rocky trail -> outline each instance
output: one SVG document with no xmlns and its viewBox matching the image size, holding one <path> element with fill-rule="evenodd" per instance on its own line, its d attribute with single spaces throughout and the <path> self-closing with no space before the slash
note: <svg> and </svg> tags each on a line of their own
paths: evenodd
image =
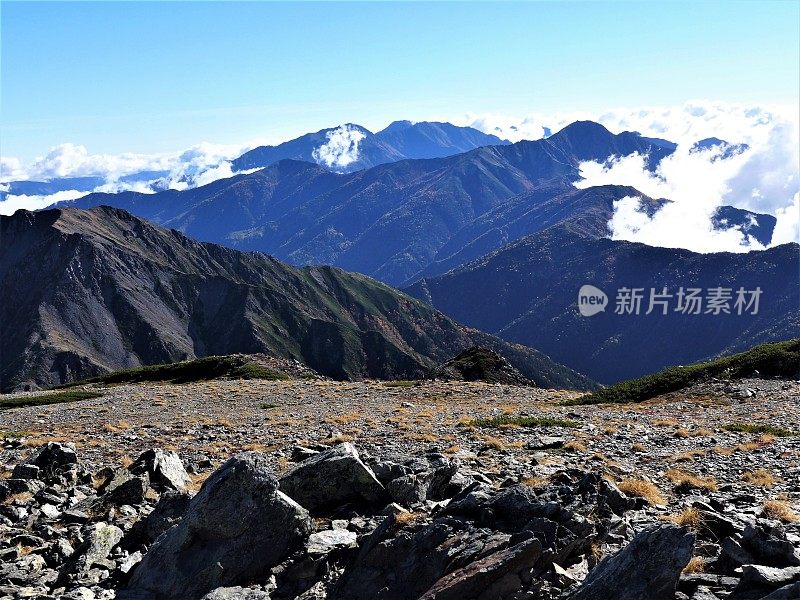
<svg viewBox="0 0 800 600">
<path fill-rule="evenodd" d="M 181 385 L 148 383 L 100 388 L 101 398 L 0 411 L 3 477 L 0 481 L 0 598 L 265 600 L 270 599 L 617 599 L 772 600 L 800 598 L 800 382 L 758 379 L 708 382 L 636 405 L 564 406 L 575 392 L 472 382 L 336 382 L 321 380 L 211 381 Z"/>
</svg>

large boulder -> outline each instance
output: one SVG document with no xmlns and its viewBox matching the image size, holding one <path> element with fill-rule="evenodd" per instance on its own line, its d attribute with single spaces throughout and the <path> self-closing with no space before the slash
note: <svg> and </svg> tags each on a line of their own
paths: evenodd
<svg viewBox="0 0 800 600">
<path fill-rule="evenodd" d="M 280 480 L 280 490 L 313 513 L 336 509 L 346 504 L 352 504 L 367 507 L 384 507 L 389 501 L 388 493 L 371 469 L 362 462 L 355 447 L 349 443 L 343 443 L 309 458 L 289 470 Z"/>
<path fill-rule="evenodd" d="M 626 546 L 616 554 L 600 562 L 588 575 L 580 587 L 572 594 L 567 597 L 571 600 L 673 600 L 680 575 L 692 556 L 695 536 L 687 528 L 670 525 L 659 525 L 641 532 Z"/>
<path fill-rule="evenodd" d="M 247 452 L 233 457 L 209 477 L 197 495 L 191 500 L 188 510 L 178 525 L 168 530 L 153 544 L 133 574 L 125 592 L 121 593 L 120 598 L 148 598 L 153 600 L 173 598 L 199 598 L 215 588 L 244 585 L 266 577 L 269 570 L 302 546 L 311 530 L 311 522 L 307 511 L 278 490 L 278 482 L 270 471 L 267 456 L 256 452 Z"/>
<path fill-rule="evenodd" d="M 102 522 L 91 525 L 85 532 L 85 540 L 72 554 L 69 560 L 62 566 L 59 578 L 61 582 L 70 579 L 81 579 L 94 567 L 113 569 L 114 563 L 108 560 L 109 555 L 114 547 L 120 542 L 123 536 L 122 530 L 115 526 Z"/>
<path fill-rule="evenodd" d="M 466 566 L 482 556 L 503 548 L 507 543 L 510 536 L 475 527 L 471 523 L 449 518 L 439 519 L 427 524 L 421 523 L 404 526 L 393 516 L 388 518 L 362 543 L 357 556 L 347 567 L 328 596 L 332 600 L 417 600 L 447 574 Z"/>
<path fill-rule="evenodd" d="M 156 448 L 145 451 L 127 468 L 133 475 L 148 475 L 151 485 L 155 488 L 161 490 L 165 489 L 184 490 L 191 480 L 180 459 L 176 453 Z"/>
<path fill-rule="evenodd" d="M 73 444 L 63 444 L 56 442 L 48 442 L 40 447 L 37 451 L 26 463 L 30 468 L 22 466 L 15 470 L 13 477 L 28 479 L 39 478 L 45 480 L 58 476 L 77 467 L 78 460 Z"/>
<path fill-rule="evenodd" d="M 542 558 L 542 545 L 535 537 L 519 543 L 509 548 L 505 548 L 480 559 L 442 578 L 419 599 L 422 600 L 469 600 L 481 598 L 501 598 L 522 590 L 524 574 Z"/>
</svg>

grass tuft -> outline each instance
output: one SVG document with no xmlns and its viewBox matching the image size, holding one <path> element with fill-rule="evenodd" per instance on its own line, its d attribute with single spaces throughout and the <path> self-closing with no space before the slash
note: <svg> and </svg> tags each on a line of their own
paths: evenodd
<svg viewBox="0 0 800 600">
<path fill-rule="evenodd" d="M 788 502 L 779 500 L 770 500 L 765 502 L 764 502 L 762 511 L 765 517 L 778 520 L 784 523 L 794 523 L 800 521 L 800 514 L 794 512 Z"/>
<path fill-rule="evenodd" d="M 626 479 L 617 486 L 622 492 L 630 496 L 643 498 L 652 505 L 665 505 L 667 501 L 661 491 L 653 483 L 639 479 Z"/>
</svg>

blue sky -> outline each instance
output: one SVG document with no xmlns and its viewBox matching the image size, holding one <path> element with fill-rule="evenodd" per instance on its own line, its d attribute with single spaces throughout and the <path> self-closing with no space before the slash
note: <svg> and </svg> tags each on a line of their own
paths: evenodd
<svg viewBox="0 0 800 600">
<path fill-rule="evenodd" d="M 167 152 L 204 140 L 236 144 L 260 137 L 278 139 L 351 120 L 374 129 L 400 118 L 419 120 L 476 112 L 517 114 L 681 103 L 689 99 L 704 98 L 730 102 L 798 103 L 800 2 L 589 3 L 422 4 L 324 3 L 2 3 L 2 133 L 0 154 L 29 160 L 64 142 L 83 144 L 93 152 Z"/>
</svg>

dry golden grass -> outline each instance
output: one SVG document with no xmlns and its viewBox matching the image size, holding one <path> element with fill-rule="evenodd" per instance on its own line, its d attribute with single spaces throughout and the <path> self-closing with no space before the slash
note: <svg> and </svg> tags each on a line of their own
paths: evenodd
<svg viewBox="0 0 800 600">
<path fill-rule="evenodd" d="M 778 520 L 784 523 L 792 523 L 800 521 L 800 514 L 794 511 L 791 506 L 787 501 L 779 500 L 770 500 L 765 502 L 764 502 L 762 510 L 765 517 Z"/>
<path fill-rule="evenodd" d="M 501 439 L 496 437 L 490 436 L 481 437 L 481 441 L 490 448 L 497 450 L 502 450 L 506 448 L 506 443 Z"/>
<path fill-rule="evenodd" d="M 621 491 L 630 496 L 639 497 L 643 498 L 652 505 L 663 505 L 668 502 L 662 492 L 653 483 L 639 479 L 625 479 L 617 486 Z"/>
<path fill-rule="evenodd" d="M 120 464 L 122 468 L 126 468 L 128 467 L 134 462 L 132 458 L 126 454 L 127 455 L 123 455 L 120 459 Z"/>
<path fill-rule="evenodd" d="M 403 526 L 411 524 L 415 522 L 424 518 L 426 514 L 417 512 L 409 511 L 402 511 L 394 514 L 394 523 L 398 526 Z"/>
<path fill-rule="evenodd" d="M 211 473 L 209 471 L 208 473 L 194 474 L 190 475 L 190 481 L 187 487 L 187 491 L 192 492 L 198 492 L 204 483 Z"/>
<path fill-rule="evenodd" d="M 777 482 L 778 480 L 773 473 L 766 469 L 761 468 L 754 471 L 747 471 L 743 474 L 742 479 L 744 482 L 754 486 L 763 487 L 768 489 L 773 487 Z"/>
<path fill-rule="evenodd" d="M 693 437 L 709 437 L 713 436 L 713 431 L 707 428 L 702 428 L 702 427 L 693 431 Z"/>
<path fill-rule="evenodd" d="M 533 476 L 531 477 L 526 477 L 521 479 L 520 482 L 522 484 L 532 488 L 539 488 L 544 486 L 548 484 L 550 480 L 548 476 Z"/>
<path fill-rule="evenodd" d="M 736 451 L 745 452 L 751 452 L 757 450 L 761 447 L 757 442 L 747 442 L 745 443 L 738 444 L 735 448 Z"/>
<path fill-rule="evenodd" d="M 351 442 L 355 439 L 352 435 L 346 434 L 342 434 L 334 436 L 329 438 L 325 438 L 322 442 L 329 445 L 333 445 L 346 442 Z"/>
<path fill-rule="evenodd" d="M 674 457 L 673 462 L 693 462 L 696 457 L 702 456 L 706 455 L 704 450 L 691 450 L 682 453 Z"/>
<path fill-rule="evenodd" d="M 442 452 L 447 455 L 452 455 L 456 454 L 462 450 L 462 447 L 458 445 L 454 445 L 447 448 Z"/>
<path fill-rule="evenodd" d="M 701 557 L 695 556 L 690 559 L 683 571 L 685 573 L 703 573 L 705 570 L 705 560 Z"/>
<path fill-rule="evenodd" d="M 696 531 L 702 524 L 702 516 L 700 511 L 693 507 L 688 507 L 679 513 L 662 517 L 662 519 L 673 523 L 679 526 L 688 527 Z"/>
<path fill-rule="evenodd" d="M 631 445 L 631 450 L 634 452 L 646 453 L 647 452 L 647 448 L 644 444 L 640 443 L 635 443 Z"/>
<path fill-rule="evenodd" d="M 351 413 L 342 415 L 338 415 L 325 419 L 324 422 L 330 424 L 348 424 L 356 421 L 360 419 L 362 415 L 359 413 L 355 412 Z"/>
<path fill-rule="evenodd" d="M 563 448 L 565 451 L 579 453 L 584 453 L 588 451 L 587 446 L 580 442 L 576 440 L 570 440 L 564 444 Z"/>
<path fill-rule="evenodd" d="M 716 491 L 718 487 L 716 480 L 712 477 L 704 478 L 700 477 L 679 469 L 668 469 L 664 475 L 670 481 L 678 488 L 683 488 L 704 489 L 710 491 Z"/>
<path fill-rule="evenodd" d="M 652 422 L 653 426 L 671 426 L 673 427 L 679 424 L 677 420 L 670 418 L 663 418 L 661 419 L 656 419 Z"/>
<path fill-rule="evenodd" d="M 773 443 L 776 439 L 775 435 L 769 434 L 763 434 L 759 440 L 760 445 L 768 445 Z"/>
<path fill-rule="evenodd" d="M 241 447 L 242 451 L 266 452 L 271 449 L 274 449 L 274 447 L 270 447 L 260 443 L 248 443 Z"/>
<path fill-rule="evenodd" d="M 674 437 L 679 438 L 687 438 L 691 436 L 691 433 L 685 428 L 680 427 L 682 428 L 677 428 L 674 433 Z"/>
<path fill-rule="evenodd" d="M 430 443 L 434 443 L 440 440 L 436 435 L 430 433 L 415 433 L 405 436 L 406 438 L 418 441 L 422 441 Z"/>
<path fill-rule="evenodd" d="M 13 494 L 5 498 L 1 504 L 10 505 L 17 501 L 22 502 L 26 502 L 33 498 L 33 495 L 29 492 L 22 492 Z"/>
</svg>

